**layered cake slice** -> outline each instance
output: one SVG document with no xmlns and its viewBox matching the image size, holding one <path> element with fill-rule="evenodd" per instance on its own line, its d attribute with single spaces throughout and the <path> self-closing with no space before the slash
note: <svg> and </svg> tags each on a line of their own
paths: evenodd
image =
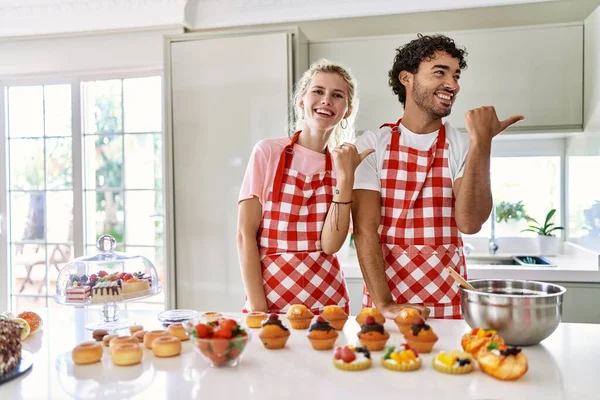
<svg viewBox="0 0 600 400">
<path fill-rule="evenodd" d="M 98 303 L 115 302 L 122 301 L 124 298 L 122 293 L 122 289 L 120 285 L 120 281 L 109 281 L 105 282 L 97 283 L 91 290 L 91 303 Z"/>
<path fill-rule="evenodd" d="M 16 368 L 20 361 L 21 357 L 21 341 L 20 336 L 22 328 L 16 323 L 7 319 L 5 320 L 0 320 L 0 376 L 2 376 Z"/>
</svg>

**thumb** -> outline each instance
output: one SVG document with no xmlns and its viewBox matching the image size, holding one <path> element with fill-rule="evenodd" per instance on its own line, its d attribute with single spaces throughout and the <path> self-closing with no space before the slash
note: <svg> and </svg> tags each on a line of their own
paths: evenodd
<svg viewBox="0 0 600 400">
<path fill-rule="evenodd" d="M 375 149 L 371 149 L 373 148 L 369 149 L 368 149 L 361 153 L 359 155 L 360 162 L 361 162 L 369 155 L 375 152 Z"/>
<path fill-rule="evenodd" d="M 516 116 L 512 116 L 500 122 L 500 132 L 504 131 L 506 129 L 515 123 L 524 119 L 524 116 L 520 115 Z"/>
</svg>

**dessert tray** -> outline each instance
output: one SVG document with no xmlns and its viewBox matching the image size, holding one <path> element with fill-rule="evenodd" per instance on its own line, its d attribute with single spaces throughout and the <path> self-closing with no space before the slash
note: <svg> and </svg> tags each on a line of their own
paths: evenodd
<svg viewBox="0 0 600 400">
<path fill-rule="evenodd" d="M 127 320 L 118 320 L 118 303 L 142 299 L 159 294 L 162 288 L 154 265 L 144 256 L 130 255 L 115 251 L 116 245 L 115 239 L 109 235 L 102 235 L 97 242 L 97 246 L 100 251 L 97 255 L 76 258 L 62 268 L 57 279 L 55 301 L 60 304 L 81 307 L 93 305 L 102 305 L 104 320 L 86 325 L 87 330 L 104 329 L 112 331 L 129 327 Z"/>
<path fill-rule="evenodd" d="M 25 350 L 21 350 L 21 360 L 17 367 L 5 374 L 0 376 L 0 385 L 18 377 L 24 374 L 32 368 L 33 362 L 33 355 L 29 352 Z"/>
</svg>

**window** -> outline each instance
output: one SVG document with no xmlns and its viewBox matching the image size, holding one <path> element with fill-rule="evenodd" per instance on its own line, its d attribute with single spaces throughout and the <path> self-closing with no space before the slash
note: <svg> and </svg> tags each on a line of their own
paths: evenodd
<svg viewBox="0 0 600 400">
<path fill-rule="evenodd" d="M 10 86 L 5 89 L 8 184 L 8 199 L 11 293 L 12 309 L 55 305 L 53 298 L 58 271 L 71 259 L 86 254 L 97 254 L 96 239 L 106 233 L 113 235 L 118 243 L 118 251 L 143 255 L 153 262 L 164 286 L 165 268 L 163 231 L 164 221 L 164 197 L 162 143 L 162 113 L 161 76 L 152 76 L 107 80 L 79 80 L 70 84 L 26 86 Z M 160 295 L 145 299 L 144 308 L 151 303 L 162 309 L 165 296 L 163 291 Z"/>
<path fill-rule="evenodd" d="M 493 157 L 491 161 L 491 175 L 492 191 L 497 212 L 497 220 L 502 216 L 498 207 L 501 202 L 516 204 L 520 201 L 527 215 L 542 223 L 550 209 L 557 208 L 553 221 L 560 225 L 561 217 L 561 156 L 530 156 L 528 157 Z M 534 232 L 520 232 L 527 227 L 528 223 L 523 219 L 517 221 L 511 218 L 505 219 L 496 224 L 496 237 L 536 236 Z M 489 237 L 491 233 L 491 215 L 478 234 L 472 235 L 479 237 Z"/>
<path fill-rule="evenodd" d="M 592 171 L 600 171 L 600 156 L 571 156 L 568 160 L 569 171 L 568 175 L 569 211 L 569 218 L 568 231 L 570 240 L 589 249 L 600 252 L 600 187 L 597 183 L 597 178 Z"/>
</svg>

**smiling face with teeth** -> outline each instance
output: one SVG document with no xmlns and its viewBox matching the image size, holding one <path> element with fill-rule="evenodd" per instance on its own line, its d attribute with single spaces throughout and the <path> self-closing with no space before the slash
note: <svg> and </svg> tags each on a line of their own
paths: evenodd
<svg viewBox="0 0 600 400">
<path fill-rule="evenodd" d="M 415 106 L 434 120 L 439 119 L 450 115 L 452 106 L 460 89 L 459 82 L 461 71 L 458 60 L 444 52 L 436 52 L 430 59 L 422 61 L 416 73 L 411 74 L 406 71 L 401 72 L 400 80 L 405 84 L 407 90 L 406 103 L 405 109 Z"/>
<path fill-rule="evenodd" d="M 351 108 L 348 107 L 348 85 L 344 79 L 337 73 L 319 72 L 314 75 L 306 91 L 301 98 L 299 105 L 304 111 L 305 126 L 315 133 L 321 131 L 325 134 L 330 134 L 333 129 L 338 125 L 343 118 L 347 118 L 351 113 Z"/>
</svg>

